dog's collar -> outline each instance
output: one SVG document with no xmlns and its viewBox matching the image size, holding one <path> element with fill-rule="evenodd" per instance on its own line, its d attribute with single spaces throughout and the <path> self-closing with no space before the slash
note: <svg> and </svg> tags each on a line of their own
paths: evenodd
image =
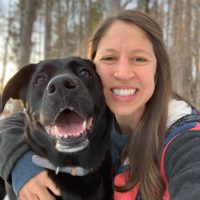
<svg viewBox="0 0 200 200">
<path fill-rule="evenodd" d="M 50 162 L 50 161 L 45 158 L 41 157 L 37 155 L 33 155 L 32 158 L 33 163 L 38 166 L 49 169 L 55 171 L 55 174 L 58 174 L 60 172 L 67 173 L 73 176 L 84 176 L 91 172 L 92 171 L 94 170 L 92 169 L 86 169 L 79 166 L 69 167 L 70 166 L 64 167 L 62 167 L 56 166 Z"/>
</svg>

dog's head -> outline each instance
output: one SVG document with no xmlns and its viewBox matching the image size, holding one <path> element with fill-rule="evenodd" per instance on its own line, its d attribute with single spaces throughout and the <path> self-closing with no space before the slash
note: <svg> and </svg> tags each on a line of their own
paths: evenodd
<svg viewBox="0 0 200 200">
<path fill-rule="evenodd" d="M 21 99 L 26 110 L 27 126 L 27 133 L 28 141 L 37 152 L 48 157 L 51 160 L 52 155 L 71 154 L 76 155 L 77 152 L 82 152 L 82 156 L 89 151 L 93 153 L 95 146 L 101 143 L 104 136 L 105 129 L 108 123 L 107 118 L 106 107 L 101 82 L 95 71 L 95 67 L 93 63 L 88 60 L 77 57 L 70 57 L 63 59 L 44 60 L 37 64 L 31 64 L 24 67 L 15 74 L 7 84 L 3 90 L 1 112 L 9 98 L 17 99 Z M 93 140 L 97 142 L 90 142 Z"/>
</svg>

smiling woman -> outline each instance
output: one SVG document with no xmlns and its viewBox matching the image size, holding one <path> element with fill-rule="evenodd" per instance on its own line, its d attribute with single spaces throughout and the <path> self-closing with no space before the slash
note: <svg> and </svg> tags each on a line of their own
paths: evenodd
<svg viewBox="0 0 200 200">
<path fill-rule="evenodd" d="M 176 186 L 183 184 L 183 180 L 179 184 L 178 177 L 185 166 L 180 167 L 179 172 L 173 174 L 168 161 L 164 164 L 168 166 L 169 177 L 173 182 L 169 180 L 169 185 L 160 172 L 160 156 L 162 152 L 163 142 L 168 133 L 167 121 L 172 117 L 167 116 L 172 108 L 174 114 L 185 112 L 188 106 L 191 110 L 187 113 L 192 115 L 191 106 L 186 104 L 184 109 L 179 110 L 177 106 L 172 106 L 172 102 L 175 101 L 179 104 L 185 103 L 173 93 L 171 89 L 171 82 L 170 63 L 164 43 L 161 27 L 149 16 L 141 11 L 133 10 L 125 10 L 118 14 L 103 21 L 94 33 L 90 41 L 89 56 L 96 64 L 97 71 L 102 81 L 104 89 L 104 93 L 107 105 L 113 111 L 115 118 L 112 134 L 112 138 L 113 142 L 111 147 L 113 151 L 113 159 L 116 176 L 114 181 L 115 185 L 115 200 L 132 199 L 158 200 L 162 196 L 166 199 L 183 199 L 183 190 L 180 195 L 171 191 L 177 191 Z M 183 153 L 174 160 L 182 161 Z M 182 177 L 185 185 L 187 185 L 186 177 Z M 184 193 L 185 199 L 191 199 L 186 193 Z M 187 164 L 192 165 L 193 161 L 189 160 Z M 193 174 L 192 181 L 196 176 Z M 170 191 L 166 190 L 169 186 Z M 173 171 L 177 167 L 173 167 Z"/>
</svg>

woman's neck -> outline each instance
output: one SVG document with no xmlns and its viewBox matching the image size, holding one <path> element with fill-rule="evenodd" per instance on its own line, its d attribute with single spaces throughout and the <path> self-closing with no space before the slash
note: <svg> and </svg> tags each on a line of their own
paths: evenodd
<svg viewBox="0 0 200 200">
<path fill-rule="evenodd" d="M 140 118 L 140 116 L 119 116 L 115 115 L 116 120 L 120 130 L 121 134 L 127 134 L 134 133 L 134 131 L 136 127 L 139 122 Z"/>
</svg>

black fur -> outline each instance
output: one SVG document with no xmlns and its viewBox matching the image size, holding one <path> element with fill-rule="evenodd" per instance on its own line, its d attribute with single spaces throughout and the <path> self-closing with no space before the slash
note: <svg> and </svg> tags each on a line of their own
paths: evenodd
<svg viewBox="0 0 200 200">
<path fill-rule="evenodd" d="M 49 170 L 49 175 L 61 191 L 62 198 L 58 197 L 56 199 L 71 200 L 108 200 L 113 199 L 111 169 L 111 161 L 109 152 L 111 123 L 112 115 L 105 104 L 101 82 L 95 71 L 95 67 L 93 63 L 88 60 L 77 57 L 70 57 L 63 59 L 55 59 L 42 61 L 37 64 L 31 64 L 24 67 L 10 80 L 3 91 L 2 97 L 1 112 L 9 98 L 21 99 L 26 109 L 26 124 L 25 128 L 26 140 L 37 154 L 48 159 L 52 163 L 56 166 L 80 166 L 86 169 L 92 169 L 90 173 L 84 176 L 75 176 L 65 173 L 61 173 L 55 174 L 55 171 Z M 55 147 L 58 142 L 56 137 L 47 134 L 45 126 L 51 126 L 57 119 L 60 112 L 64 112 L 64 110 L 72 109 L 81 116 L 85 121 L 92 117 L 93 121 L 92 126 L 83 139 L 89 142 L 83 149 L 75 151 L 73 148 L 78 146 L 81 142 L 75 138 L 75 140 L 62 138 L 61 141 L 66 141 L 73 144 L 71 148 L 69 144 L 69 149 L 73 149 L 73 152 L 62 152 Z"/>
<path fill-rule="evenodd" d="M 4 181 L 1 179 L 0 180 L 0 199 L 3 199 L 4 198 L 6 194 L 5 185 Z"/>
</svg>

